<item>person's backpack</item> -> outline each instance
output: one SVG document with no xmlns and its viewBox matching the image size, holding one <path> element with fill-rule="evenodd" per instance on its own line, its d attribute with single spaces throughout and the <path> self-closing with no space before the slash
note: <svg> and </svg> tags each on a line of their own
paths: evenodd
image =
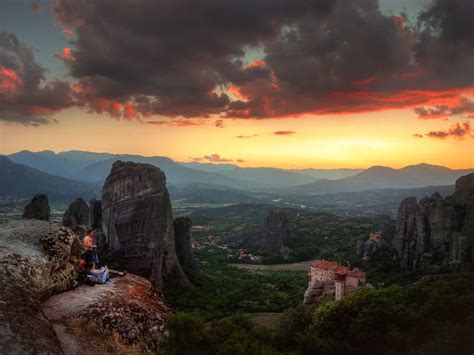
<svg viewBox="0 0 474 355">
<path fill-rule="evenodd" d="M 100 269 L 94 269 L 89 272 L 86 277 L 87 277 L 87 282 L 91 284 L 105 284 L 106 282 L 109 278 L 109 270 L 106 265 L 105 267 L 104 267 Z"/>
</svg>

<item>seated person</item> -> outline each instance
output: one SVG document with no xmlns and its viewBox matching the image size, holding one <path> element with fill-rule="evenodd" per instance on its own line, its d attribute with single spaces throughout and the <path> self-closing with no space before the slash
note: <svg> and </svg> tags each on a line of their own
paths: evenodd
<svg viewBox="0 0 474 355">
<path fill-rule="evenodd" d="M 93 254 L 91 249 L 86 249 L 83 253 L 81 257 L 80 265 L 84 270 L 86 274 L 87 282 L 91 284 L 104 284 L 109 278 L 119 276 L 125 276 L 127 271 L 121 272 L 114 270 L 109 270 L 107 266 L 97 268 L 95 263 L 93 259 Z"/>
</svg>

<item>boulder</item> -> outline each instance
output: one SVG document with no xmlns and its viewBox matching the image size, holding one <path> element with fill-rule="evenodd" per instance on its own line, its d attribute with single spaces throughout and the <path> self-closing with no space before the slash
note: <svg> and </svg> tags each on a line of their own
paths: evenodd
<svg viewBox="0 0 474 355">
<path fill-rule="evenodd" d="M 418 203 L 414 197 L 407 198 L 402 201 L 398 210 L 397 227 L 397 232 L 392 244 L 396 249 L 401 260 L 401 266 L 410 269 L 426 268 L 439 269 L 439 267 L 447 267 L 456 270 L 470 269 L 473 261 L 474 231 L 474 173 L 457 179 L 455 193 L 451 196 L 444 199 L 437 192 L 428 198 L 424 198 Z"/>
<path fill-rule="evenodd" d="M 106 236 L 109 252 L 118 256 L 130 272 L 150 278 L 155 286 L 160 289 L 165 281 L 176 279 L 187 281 L 176 254 L 171 205 L 167 188 L 165 174 L 158 168 L 152 165 L 118 161 L 113 164 L 113 166 L 110 173 L 105 182 L 102 192 L 102 229 Z"/>
<path fill-rule="evenodd" d="M 77 285 L 80 271 L 79 266 L 81 247 L 79 238 L 70 229 L 55 223 L 36 220 L 12 221 L 5 225 L 0 226 L 0 296 L 0 348 L 2 353 L 46 353 L 51 354 L 62 353 L 59 343 L 51 326 L 41 312 L 41 301 L 57 293 L 69 290 Z"/>
<path fill-rule="evenodd" d="M 193 273 L 198 272 L 199 268 L 194 258 L 192 248 L 192 222 L 190 218 L 184 217 L 179 217 L 174 219 L 173 223 L 174 227 L 176 253 L 180 263 L 186 273 L 190 276 L 189 273 Z"/>
<path fill-rule="evenodd" d="M 30 219 L 34 219 L 48 221 L 50 220 L 50 209 L 48 200 L 48 196 L 45 194 L 36 194 L 33 198 L 25 207 L 24 211 L 23 218 Z"/>
<path fill-rule="evenodd" d="M 63 225 L 69 227 L 74 231 L 82 236 L 84 236 L 87 231 L 88 226 L 90 225 L 89 220 L 89 213 L 90 215 L 89 207 L 85 201 L 81 198 L 78 198 L 71 203 L 66 211 L 63 216 Z"/>
</svg>

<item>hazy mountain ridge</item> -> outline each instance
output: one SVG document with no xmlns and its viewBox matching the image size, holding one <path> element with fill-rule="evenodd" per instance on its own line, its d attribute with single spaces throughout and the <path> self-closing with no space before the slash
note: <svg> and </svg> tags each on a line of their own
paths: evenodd
<svg viewBox="0 0 474 355">
<path fill-rule="evenodd" d="M 62 199 L 67 200 L 78 196 L 91 197 L 99 190 L 99 186 L 92 184 L 70 180 L 59 176 L 51 175 L 25 165 L 16 164 L 4 156 L 0 156 L 0 196 L 30 197 L 38 193 L 45 193 L 53 199 Z"/>
<path fill-rule="evenodd" d="M 167 157 L 159 156 L 146 157 L 138 155 L 99 153 L 73 150 L 56 154 L 51 151 L 34 152 L 24 151 L 12 154 L 8 158 L 17 163 L 26 165 L 44 172 L 50 174 L 90 183 L 103 182 L 110 170 L 114 161 L 119 160 L 147 163 L 157 166 L 164 170 L 170 185 L 185 185 L 200 184 L 217 185 L 229 188 L 251 191 L 269 191 L 292 194 L 322 194 L 346 192 L 357 192 L 369 190 L 385 189 L 414 188 L 443 185 L 452 185 L 457 178 L 474 170 L 470 169 L 455 170 L 440 166 L 425 164 L 412 165 L 399 169 L 380 166 L 374 166 L 364 170 L 358 169 L 283 169 L 266 167 L 248 168 L 239 167 L 233 164 L 190 163 L 176 162 Z"/>
<path fill-rule="evenodd" d="M 373 166 L 353 176 L 335 180 L 322 179 L 312 183 L 286 189 L 286 193 L 299 193 L 320 194 L 344 192 L 358 192 L 367 190 L 420 188 L 421 187 L 443 185 L 450 185 L 454 184 L 455 180 L 460 177 L 474 171 L 474 169 L 463 169 L 455 170 L 440 166 L 431 165 L 423 163 L 416 165 L 408 166 L 400 169 L 396 169 L 380 166 Z"/>
</svg>

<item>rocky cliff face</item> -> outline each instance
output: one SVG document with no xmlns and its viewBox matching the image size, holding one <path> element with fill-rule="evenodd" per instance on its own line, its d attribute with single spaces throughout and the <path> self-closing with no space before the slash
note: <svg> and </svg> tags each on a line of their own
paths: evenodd
<svg viewBox="0 0 474 355">
<path fill-rule="evenodd" d="M 89 219 L 90 227 L 94 229 L 97 229 L 102 227 L 102 205 L 100 200 L 92 199 L 89 202 Z"/>
<path fill-rule="evenodd" d="M 293 237 L 293 231 L 287 217 L 283 211 L 279 209 L 273 209 L 264 222 L 263 228 L 256 232 L 239 234 L 222 238 L 217 242 L 220 244 L 226 245 L 232 248 L 243 248 L 248 249 L 256 253 L 266 255 L 280 255 L 286 258 L 289 256 L 289 250 L 286 245 L 287 241 Z"/>
<path fill-rule="evenodd" d="M 36 194 L 33 198 L 25 207 L 24 211 L 23 218 L 30 219 L 34 219 L 48 221 L 50 220 L 50 210 L 48 198 L 47 194 Z"/>
<path fill-rule="evenodd" d="M 89 226 L 89 216 L 90 212 L 89 207 L 85 201 L 80 198 L 78 198 L 70 204 L 63 217 L 63 225 L 69 227 L 74 231 L 82 236 L 84 236 L 87 231 L 87 227 Z"/>
<path fill-rule="evenodd" d="M 199 269 L 192 252 L 192 230 L 191 232 L 192 222 L 190 218 L 184 217 L 179 217 L 174 219 L 173 223 L 174 227 L 176 253 L 180 263 L 186 273 L 190 277 L 189 273 L 195 273 L 199 271 Z"/>
<path fill-rule="evenodd" d="M 68 290 L 77 285 L 81 247 L 79 238 L 68 228 L 50 222 L 34 220 L 11 221 L 0 228 L 0 348 L 2 353 L 62 353 L 57 339 L 51 326 L 41 313 L 41 301 L 53 294 Z"/>
<path fill-rule="evenodd" d="M 117 161 L 113 166 L 111 171 L 105 182 L 102 193 L 102 229 L 106 236 L 109 252 L 117 255 L 125 262 L 128 271 L 150 278 L 157 288 L 161 288 L 164 281 L 172 279 L 187 279 L 180 265 L 175 249 L 175 240 L 171 207 L 165 175 L 159 168 L 151 165 Z"/>
<path fill-rule="evenodd" d="M 398 212 L 397 225 L 397 233 L 393 243 L 401 259 L 401 265 L 409 269 L 449 267 L 454 270 L 470 270 L 473 260 L 474 232 L 474 173 L 457 179 L 455 193 L 451 196 L 444 199 L 437 193 L 428 198 L 424 198 L 418 203 L 414 197 L 408 197 L 401 202 Z"/>
</svg>

